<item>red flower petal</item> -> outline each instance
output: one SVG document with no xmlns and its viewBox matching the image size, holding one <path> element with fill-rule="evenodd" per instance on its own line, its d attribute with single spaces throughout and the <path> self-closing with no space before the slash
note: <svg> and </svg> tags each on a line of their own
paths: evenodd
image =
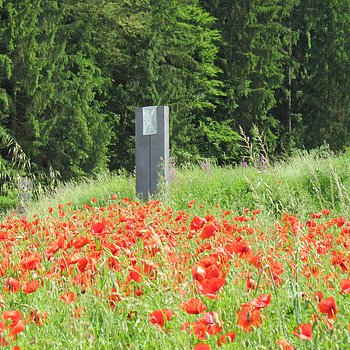
<svg viewBox="0 0 350 350">
<path fill-rule="evenodd" d="M 337 308 L 335 301 L 336 300 L 332 297 L 328 297 L 330 298 L 326 298 L 320 301 L 318 305 L 318 308 L 321 313 L 327 314 L 327 317 L 330 318 L 335 318 L 338 311 Z"/>
<path fill-rule="evenodd" d="M 346 280 L 342 280 L 340 283 L 341 292 L 340 293 L 341 295 L 345 293 L 350 294 L 350 279 L 344 279 Z"/>
<path fill-rule="evenodd" d="M 180 306 L 181 308 L 189 314 L 199 314 L 203 312 L 203 311 L 207 309 L 207 307 L 200 299 L 196 298 L 192 298 L 191 300 L 183 302 Z"/>
<path fill-rule="evenodd" d="M 60 296 L 61 300 L 65 301 L 67 303 L 73 303 L 76 299 L 75 293 L 73 292 L 69 292 Z"/>
<path fill-rule="evenodd" d="M 194 350 L 211 350 L 210 345 L 202 343 L 201 344 L 197 344 L 194 348 Z"/>
<path fill-rule="evenodd" d="M 306 340 L 311 341 L 312 339 L 312 324 L 302 324 L 297 327 L 296 328 L 294 333 L 293 334 L 297 337 L 303 340 Z"/>
<path fill-rule="evenodd" d="M 34 292 L 38 289 L 39 285 L 39 281 L 38 280 L 34 280 L 34 281 L 27 282 L 23 287 L 22 290 L 24 293 L 29 294 Z"/>
<path fill-rule="evenodd" d="M 271 300 L 271 294 L 267 295 L 266 294 L 262 294 L 261 296 L 255 299 L 254 298 L 250 304 L 254 307 L 254 308 L 259 309 L 263 308 L 269 305 Z"/>
<path fill-rule="evenodd" d="M 285 340 L 278 340 L 280 341 L 276 341 L 276 344 L 280 346 L 281 350 L 294 350 L 294 347 Z"/>
<path fill-rule="evenodd" d="M 209 279 L 204 279 L 200 281 L 197 282 L 198 290 L 204 295 L 211 299 L 215 299 L 217 297 L 216 293 L 226 284 L 225 279 L 221 278 L 211 278 Z"/>
<path fill-rule="evenodd" d="M 155 325 L 161 328 L 163 328 L 164 325 L 166 320 L 169 321 L 174 314 L 172 311 L 164 309 L 160 309 L 162 310 L 156 310 L 152 312 L 149 316 L 150 322 Z"/>
<path fill-rule="evenodd" d="M 226 333 L 220 336 L 220 337 L 217 342 L 218 347 L 219 346 L 222 346 L 222 344 L 227 344 L 233 342 L 235 338 L 236 334 L 234 331 L 233 331 Z"/>
<path fill-rule="evenodd" d="M 198 216 L 194 216 L 193 220 L 191 221 L 190 228 L 192 230 L 198 230 L 202 228 L 206 222 L 206 219 Z"/>
</svg>

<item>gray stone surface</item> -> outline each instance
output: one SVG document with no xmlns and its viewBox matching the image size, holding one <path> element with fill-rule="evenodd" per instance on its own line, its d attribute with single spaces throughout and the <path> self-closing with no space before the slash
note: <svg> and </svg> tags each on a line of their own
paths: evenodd
<svg viewBox="0 0 350 350">
<path fill-rule="evenodd" d="M 136 123 L 135 134 L 136 156 L 136 193 L 144 200 L 148 200 L 150 195 L 154 195 L 158 192 L 161 181 L 166 185 L 169 157 L 169 106 L 148 106 L 150 107 L 137 108 L 135 112 L 135 119 Z M 155 120 L 153 116 L 155 111 Z"/>
</svg>

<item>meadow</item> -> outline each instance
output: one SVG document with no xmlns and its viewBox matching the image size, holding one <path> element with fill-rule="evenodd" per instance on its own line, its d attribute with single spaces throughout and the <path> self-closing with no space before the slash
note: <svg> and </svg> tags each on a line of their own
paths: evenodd
<svg viewBox="0 0 350 350">
<path fill-rule="evenodd" d="M 350 276 L 350 223 L 349 219 L 350 179 L 348 172 L 349 153 L 336 156 L 318 153 L 298 153 L 288 160 L 263 169 L 252 167 L 219 167 L 207 162 L 171 170 L 170 188 L 164 188 L 158 197 L 144 203 L 137 200 L 134 191 L 134 178 L 124 174 L 104 174 L 93 179 L 62 185 L 30 205 L 24 216 L 8 213 L 0 220 L 0 289 L 0 343 L 4 349 L 196 349 L 348 349 L 350 344 Z"/>
</svg>

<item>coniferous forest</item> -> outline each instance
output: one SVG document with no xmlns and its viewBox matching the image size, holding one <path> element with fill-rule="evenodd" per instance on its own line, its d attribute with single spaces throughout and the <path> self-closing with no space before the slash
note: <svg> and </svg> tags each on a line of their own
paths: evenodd
<svg viewBox="0 0 350 350">
<path fill-rule="evenodd" d="M 240 127 L 248 137 L 256 129 L 266 137 L 266 145 L 271 155 L 287 154 L 294 149 L 312 149 L 327 143 L 331 150 L 338 151 L 350 145 L 348 134 L 350 121 L 350 0 L 144 0 L 0 0 L 0 160 L 10 169 L 11 163 L 7 141 L 9 136 L 16 141 L 31 162 L 34 171 L 56 170 L 63 180 L 96 173 L 103 169 L 132 171 L 134 167 L 134 112 L 136 107 L 151 105 L 169 105 L 171 121 L 171 154 L 179 163 L 208 158 L 215 159 L 219 165 L 241 163 L 243 154 Z"/>
</svg>

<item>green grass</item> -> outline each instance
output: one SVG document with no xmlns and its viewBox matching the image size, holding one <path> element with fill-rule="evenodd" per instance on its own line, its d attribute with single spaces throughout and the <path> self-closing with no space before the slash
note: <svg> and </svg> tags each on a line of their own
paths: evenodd
<svg viewBox="0 0 350 350">
<path fill-rule="evenodd" d="M 348 170 L 348 164 L 350 160 L 350 154 L 345 154 L 338 156 L 321 156 L 317 154 L 304 153 L 295 156 L 286 161 L 280 162 L 263 171 L 252 167 L 247 168 L 237 167 L 232 168 L 228 167 L 222 168 L 215 166 L 211 166 L 210 172 L 203 170 L 198 166 L 192 166 L 179 170 L 172 184 L 168 200 L 169 204 L 172 208 L 185 209 L 189 200 L 195 200 L 206 208 L 213 209 L 216 203 L 223 210 L 231 209 L 236 212 L 242 212 L 246 208 L 257 208 L 266 212 L 271 216 L 278 218 L 285 212 L 304 216 L 322 209 L 327 208 L 337 213 L 349 214 L 350 195 L 350 178 Z"/>
<path fill-rule="evenodd" d="M 35 214 L 42 215 L 46 215 L 50 207 L 56 209 L 60 204 L 64 205 L 71 202 L 71 209 L 81 208 L 86 204 L 91 204 L 91 199 L 96 198 L 99 205 L 103 206 L 110 202 L 112 196 L 116 195 L 120 198 L 127 197 L 131 199 L 136 199 L 135 194 L 135 182 L 133 178 L 124 174 L 117 175 L 109 173 L 104 173 L 92 178 L 79 180 L 59 184 L 53 191 L 52 191 L 31 202 L 26 209 L 25 214 L 30 217 Z M 7 215 L 12 211 L 7 211 Z"/>
<path fill-rule="evenodd" d="M 213 164 L 204 169 L 199 165 L 190 165 L 174 169 L 171 183 L 168 189 L 162 192 L 156 197 L 175 210 L 188 210 L 188 203 L 195 200 L 193 208 L 196 212 L 231 210 L 242 213 L 245 208 L 256 208 L 264 211 L 271 217 L 278 218 L 285 212 L 305 216 L 311 213 L 327 208 L 338 214 L 348 215 L 350 206 L 350 175 L 348 169 L 350 154 L 346 153 L 338 156 L 334 156 L 317 152 L 300 152 L 287 160 L 279 162 L 262 171 L 253 167 L 244 168 L 240 167 L 219 167 Z M 79 180 L 59 185 L 54 191 L 41 197 L 27 208 L 27 215 L 46 213 L 49 207 L 55 208 L 60 204 L 72 202 L 73 208 L 78 208 L 90 202 L 92 198 L 97 198 L 101 206 L 109 202 L 112 195 L 116 194 L 120 197 L 127 197 L 131 199 L 136 199 L 135 188 L 135 178 L 126 174 L 105 173 L 90 179 Z"/>
</svg>

